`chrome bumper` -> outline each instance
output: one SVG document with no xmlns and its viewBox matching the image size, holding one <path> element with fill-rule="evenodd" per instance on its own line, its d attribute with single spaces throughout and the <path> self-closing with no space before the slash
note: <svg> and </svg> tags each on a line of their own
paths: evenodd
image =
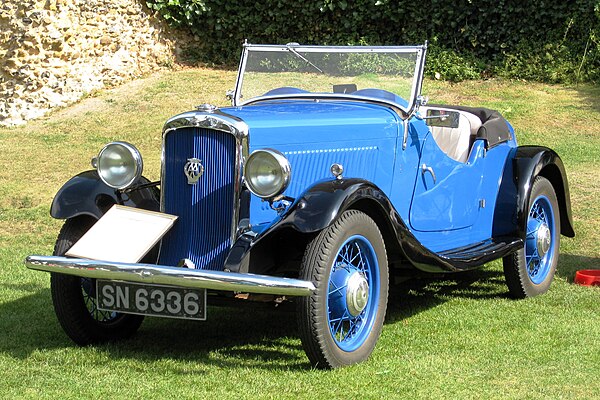
<svg viewBox="0 0 600 400">
<path fill-rule="evenodd" d="M 43 256 L 33 255 L 26 258 L 25 264 L 28 269 L 65 274 L 91 278 L 153 284 L 167 285 L 190 288 L 200 288 L 223 291 L 269 294 L 291 296 L 308 296 L 316 289 L 312 282 L 294 279 L 274 277 L 262 275 L 191 269 L 147 264 L 133 264 L 51 256 Z"/>
</svg>

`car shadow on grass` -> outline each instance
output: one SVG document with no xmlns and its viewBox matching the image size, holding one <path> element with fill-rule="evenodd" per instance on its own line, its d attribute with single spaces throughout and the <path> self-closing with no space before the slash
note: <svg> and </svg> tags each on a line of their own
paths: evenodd
<svg viewBox="0 0 600 400">
<path fill-rule="evenodd" d="M 559 264 L 556 271 L 556 275 L 567 280 L 568 282 L 573 283 L 576 271 L 587 269 L 600 269 L 600 258 L 561 253 L 559 260 Z"/>
<path fill-rule="evenodd" d="M 292 308 L 272 309 L 257 305 L 257 307 L 208 307 L 208 321 L 186 321 L 163 318 L 147 318 L 136 335 L 129 340 L 93 346 L 98 350 L 106 352 L 109 358 L 137 360 L 143 364 L 171 358 L 180 361 L 193 361 L 203 368 L 210 366 L 272 369 L 311 369 L 297 334 L 296 318 Z M 0 304 L 0 329 L 3 339 L 0 343 L 0 353 L 25 360 L 37 351 L 48 351 L 78 347 L 64 333 L 57 320 L 52 306 L 50 289 L 37 289 L 17 299 Z M 195 370 L 183 365 L 181 373 Z"/>
<path fill-rule="evenodd" d="M 66 347 L 63 333 L 57 321 L 52 307 L 50 289 L 42 289 L 36 285 L 1 283 L 0 287 L 18 292 L 25 292 L 26 294 L 14 301 L 5 301 L 0 304 L 0 330 L 3 340 L 0 340 L 0 353 L 9 354 L 16 358 L 28 358 L 32 352 L 42 349 L 54 349 Z"/>
<path fill-rule="evenodd" d="M 105 352 L 110 359 L 134 359 L 140 366 L 152 364 L 154 369 L 161 360 L 172 359 L 185 363 L 169 363 L 169 371 L 183 374 L 196 373 L 213 368 L 244 368 L 274 370 L 309 370 L 311 366 L 303 351 L 298 335 L 297 323 L 293 304 L 281 307 L 246 305 L 242 307 L 208 307 L 208 320 L 203 322 L 158 318 L 147 318 L 136 336 L 130 340 L 94 346 L 99 350 Z M 16 358 L 27 359 L 33 352 L 77 347 L 63 332 L 55 316 L 51 301 L 50 289 L 30 286 L 21 288 L 13 287 L 9 289 L 25 291 L 29 294 L 0 305 L 0 329 L 5 339 L 0 344 L 0 352 Z M 506 297 L 502 274 L 493 270 L 479 270 L 466 273 L 430 278 L 412 279 L 391 286 L 386 324 L 406 319 L 456 297 L 479 299 Z"/>
<path fill-rule="evenodd" d="M 493 269 L 480 269 L 452 274 L 428 275 L 417 278 L 413 278 L 391 286 L 390 290 L 386 323 L 391 323 L 408 318 L 420 312 L 425 311 L 454 298 L 481 300 L 504 298 L 509 298 L 503 273 Z"/>
</svg>

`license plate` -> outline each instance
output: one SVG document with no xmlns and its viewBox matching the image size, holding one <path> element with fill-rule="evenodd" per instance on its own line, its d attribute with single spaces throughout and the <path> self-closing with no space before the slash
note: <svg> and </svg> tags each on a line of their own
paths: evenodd
<svg viewBox="0 0 600 400">
<path fill-rule="evenodd" d="M 134 314 L 165 317 L 185 319 L 206 320 L 206 291 L 202 289 L 191 289 L 157 285 L 150 285 L 112 281 L 97 280 L 96 292 L 98 309 L 105 311 L 113 311 Z"/>
</svg>

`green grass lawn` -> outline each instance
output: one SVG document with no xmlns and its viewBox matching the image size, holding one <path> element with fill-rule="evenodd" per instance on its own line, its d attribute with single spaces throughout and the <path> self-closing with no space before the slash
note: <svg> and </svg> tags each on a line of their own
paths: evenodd
<svg viewBox="0 0 600 400">
<path fill-rule="evenodd" d="M 226 104 L 223 93 L 233 86 L 235 72 L 200 69 L 191 69 L 161 74 L 92 95 L 75 105 L 19 128 L 0 129 L 0 398 L 109 398 L 299 398 L 500 398 L 600 398 L 600 288 L 581 287 L 572 283 L 576 269 L 600 268 L 600 87 L 582 86 L 575 88 L 523 82 L 492 81 L 455 83 L 427 82 L 424 89 L 432 101 L 497 108 L 513 123 L 521 144 L 542 144 L 555 149 L 562 156 L 568 172 L 577 238 L 563 238 L 557 276 L 548 294 L 519 302 L 508 299 L 500 262 L 493 262 L 481 270 L 449 279 L 412 280 L 393 287 L 385 326 L 376 350 L 366 363 L 334 371 L 312 370 L 302 350 L 292 310 L 257 307 L 209 308 L 208 321 L 201 323 L 147 318 L 137 336 L 127 342 L 84 348 L 75 347 L 62 331 L 52 310 L 48 274 L 27 270 L 22 263 L 27 254 L 50 254 L 61 223 L 52 219 L 47 211 L 54 194 L 69 177 L 89 167 L 89 161 L 107 141 L 119 139 L 136 144 L 145 158 L 145 176 L 158 180 L 162 123 L 166 118 L 202 103 Z"/>
</svg>

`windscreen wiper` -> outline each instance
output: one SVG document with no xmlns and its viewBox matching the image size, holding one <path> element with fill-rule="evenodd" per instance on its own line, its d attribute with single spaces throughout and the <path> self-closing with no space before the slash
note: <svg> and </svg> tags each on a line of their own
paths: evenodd
<svg viewBox="0 0 600 400">
<path fill-rule="evenodd" d="M 297 57 L 304 61 L 308 64 L 313 67 L 321 73 L 325 73 L 322 70 L 310 61 L 295 50 L 292 46 L 296 46 L 300 44 L 296 43 L 288 43 L 287 45 L 286 43 L 286 48 L 293 54 Z"/>
</svg>

